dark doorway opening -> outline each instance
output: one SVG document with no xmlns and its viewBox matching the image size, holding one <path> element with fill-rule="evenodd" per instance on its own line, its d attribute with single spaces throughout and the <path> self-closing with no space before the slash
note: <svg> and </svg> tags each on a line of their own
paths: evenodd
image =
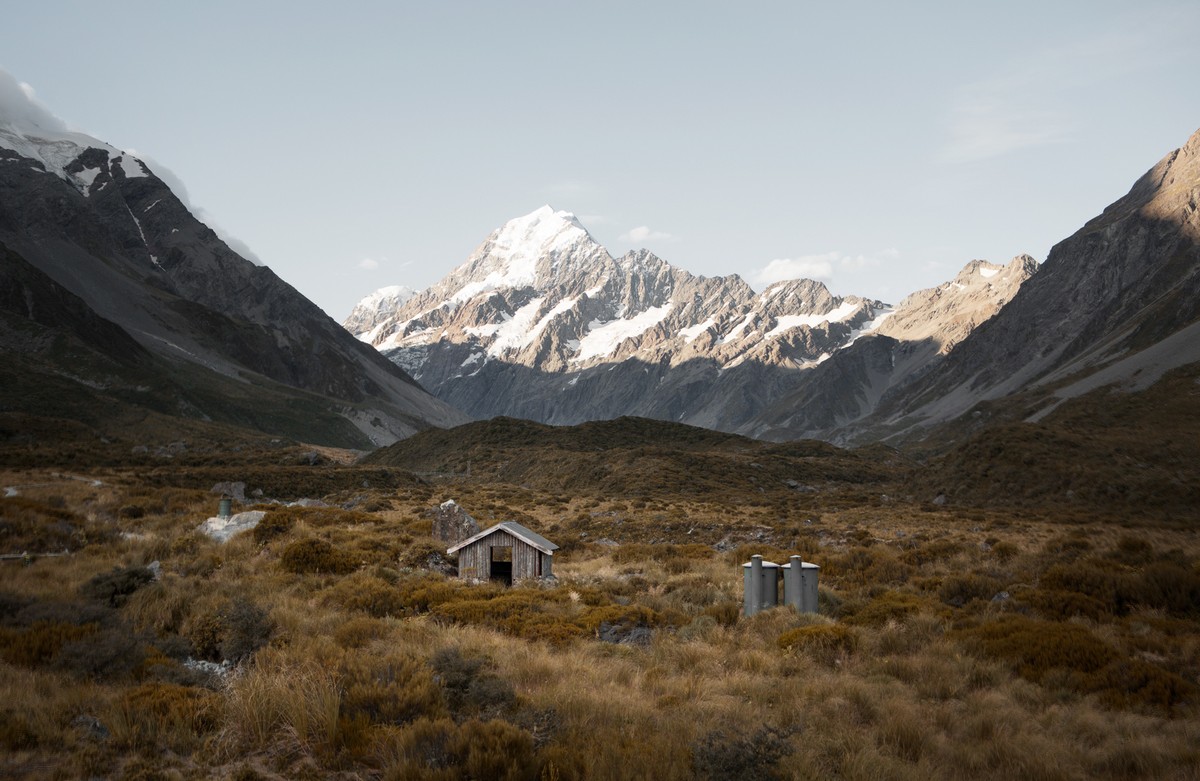
<svg viewBox="0 0 1200 781">
<path fill-rule="evenodd" d="M 490 548 L 491 554 L 490 579 L 511 586 L 513 578 L 512 547 L 506 546 L 496 546 Z"/>
</svg>

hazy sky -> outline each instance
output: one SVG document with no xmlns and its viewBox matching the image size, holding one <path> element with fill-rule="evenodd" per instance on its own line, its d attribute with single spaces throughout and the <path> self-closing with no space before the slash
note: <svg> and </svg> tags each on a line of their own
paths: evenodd
<svg viewBox="0 0 1200 781">
<path fill-rule="evenodd" d="M 947 279 L 973 257 L 1002 262 L 1023 251 L 1043 260 L 1049 249 L 1126 191 L 1139 175 L 1200 127 L 1200 2 L 1166 2 L 837 3 L 467 2 L 60 2 L 8 4 L 0 33 L 0 66 L 36 90 L 36 97 L 72 126 L 167 167 L 185 184 L 192 203 L 337 320 L 343 318 L 357 299 L 383 285 L 428 286 L 462 262 L 492 229 L 545 203 L 573 212 L 614 255 L 642 245 L 672 263 L 704 275 L 739 273 L 758 289 L 779 276 L 813 276 L 840 293 L 892 300 Z"/>
</svg>

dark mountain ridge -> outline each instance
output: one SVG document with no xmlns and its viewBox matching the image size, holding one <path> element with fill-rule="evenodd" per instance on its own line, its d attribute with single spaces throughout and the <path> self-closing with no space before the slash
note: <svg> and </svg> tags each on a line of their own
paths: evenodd
<svg viewBox="0 0 1200 781">
<path fill-rule="evenodd" d="M 10 317 L 35 316 L 20 306 L 20 298 L 44 298 L 44 292 L 57 288 L 75 295 L 63 324 L 87 342 L 88 322 L 108 323 L 101 330 L 119 329 L 128 336 L 122 349 L 132 351 L 134 343 L 161 363 L 161 374 L 171 375 L 181 362 L 201 371 L 201 384 L 242 386 L 242 393 L 215 393 L 188 401 L 181 413 L 200 418 L 231 419 L 279 432 L 277 421 L 245 407 L 277 403 L 292 390 L 304 396 L 305 413 L 342 419 L 342 424 L 316 427 L 333 444 L 367 446 L 389 442 L 429 426 L 462 423 L 467 417 L 430 396 L 399 368 L 354 338 L 270 270 L 241 258 L 196 217 L 144 163 L 77 133 L 62 138 L 35 129 L 5 126 L 0 133 L 0 241 L 5 247 L 6 266 L 21 270 L 21 292 L 9 292 L 5 307 Z M 168 382 L 160 387 L 167 396 L 180 392 Z M 71 366 L 56 366 L 56 371 L 71 373 Z M 119 361 L 110 349 L 100 351 Z M 34 269 L 46 278 L 34 280 Z"/>
</svg>

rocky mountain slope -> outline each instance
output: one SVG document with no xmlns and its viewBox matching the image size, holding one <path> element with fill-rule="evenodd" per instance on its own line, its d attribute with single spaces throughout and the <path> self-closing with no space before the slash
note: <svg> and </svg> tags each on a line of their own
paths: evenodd
<svg viewBox="0 0 1200 781">
<path fill-rule="evenodd" d="M 425 392 L 393 364 L 353 338 L 274 273 L 239 256 L 198 219 L 145 163 L 101 141 L 37 121 L 36 116 L 0 116 L 0 247 L 10 279 L 4 295 L 5 353 L 21 352 L 28 371 L 60 376 L 74 375 L 94 392 L 140 386 L 117 376 L 86 376 L 85 367 L 54 351 L 55 338 L 67 332 L 77 339 L 106 333 L 100 354 L 109 362 L 142 349 L 138 365 L 162 380 L 140 392 L 146 404 L 188 417 L 227 421 L 275 432 L 290 408 L 330 443 L 364 446 L 390 442 L 432 425 L 453 425 L 467 418 Z M 66 320 L 47 315 L 46 301 L 59 301 Z"/>
<path fill-rule="evenodd" d="M 794 386 L 767 406 L 761 413 L 740 428 L 741 432 L 765 439 L 782 440 L 812 437 L 843 443 L 855 429 L 854 424 L 873 413 L 883 397 L 930 371 L 979 325 L 995 315 L 1038 270 L 1038 263 L 1028 255 L 1020 255 L 1002 267 L 979 260 L 972 261 L 950 282 L 909 295 L 869 334 L 834 354 L 828 361 L 799 376 Z"/>
<path fill-rule="evenodd" d="M 572 215 L 546 206 L 499 228 L 459 267 L 434 286 L 401 302 L 383 290 L 363 300 L 344 325 L 361 339 L 376 346 L 440 398 L 480 418 L 505 415 L 559 425 L 632 414 L 731 431 L 746 430 L 767 407 L 794 389 L 803 377 L 869 333 L 891 333 L 900 341 L 933 339 L 939 348 L 920 355 L 923 366 L 1000 307 L 1035 267 L 1027 258 L 1004 269 L 976 261 L 951 283 L 909 298 L 897 310 L 877 301 L 854 296 L 836 297 L 820 282 L 802 279 L 778 283 L 757 294 L 736 275 L 714 278 L 695 276 L 641 249 L 614 259 Z M 845 397 L 861 393 L 858 385 L 831 390 Z"/>
<path fill-rule="evenodd" d="M 965 416 L 983 426 L 994 413 L 1012 420 L 1040 421 L 1065 402 L 1106 387 L 1109 392 L 1144 391 L 1170 371 L 1200 362 L 1200 134 L 1198 130 L 1183 147 L 1169 154 L 1136 182 L 1130 192 L 1053 249 L 1041 269 L 998 314 L 971 332 L 934 370 L 886 396 L 854 434 L 860 439 L 874 439 L 885 433 L 898 439 L 919 440 L 934 427 Z"/>
</svg>

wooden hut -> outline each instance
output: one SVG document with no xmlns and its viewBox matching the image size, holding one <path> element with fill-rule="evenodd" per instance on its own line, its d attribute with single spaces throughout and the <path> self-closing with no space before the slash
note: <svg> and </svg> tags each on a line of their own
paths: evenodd
<svg viewBox="0 0 1200 781">
<path fill-rule="evenodd" d="M 558 546 L 520 524 L 506 520 L 450 547 L 447 551 L 448 555 L 458 554 L 458 574 L 461 579 L 475 581 L 501 580 L 508 584 L 524 579 L 546 577 L 552 575 L 552 555 Z"/>
</svg>

